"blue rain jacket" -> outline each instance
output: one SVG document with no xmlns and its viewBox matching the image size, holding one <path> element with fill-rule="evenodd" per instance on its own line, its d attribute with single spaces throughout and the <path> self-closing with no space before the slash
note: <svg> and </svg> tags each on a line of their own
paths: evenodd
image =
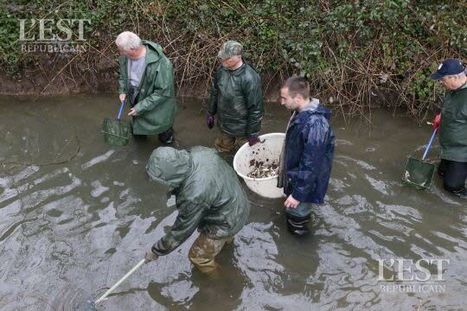
<svg viewBox="0 0 467 311">
<path fill-rule="evenodd" d="M 284 170 L 285 175 L 284 192 L 287 196 L 291 194 L 297 200 L 301 202 L 322 204 L 328 187 L 331 172 L 335 141 L 334 133 L 329 123 L 331 112 L 330 110 L 320 105 L 313 107 L 310 105 L 296 115 L 291 122 L 286 134 Z"/>
</svg>

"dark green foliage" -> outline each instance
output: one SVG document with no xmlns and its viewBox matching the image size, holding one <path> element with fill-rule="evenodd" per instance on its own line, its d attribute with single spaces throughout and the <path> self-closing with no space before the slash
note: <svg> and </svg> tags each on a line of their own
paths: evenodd
<svg viewBox="0 0 467 311">
<path fill-rule="evenodd" d="M 293 73 L 308 76 L 315 90 L 325 99 L 331 98 L 335 105 L 352 107 L 347 112 L 365 113 L 377 98 L 385 97 L 394 99 L 386 104 L 392 107 L 400 106 L 407 107 L 411 115 L 421 118 L 438 101 L 441 90 L 428 76 L 443 58 L 450 57 L 466 58 L 467 48 L 465 13 L 466 8 L 462 1 L 395 0 L 353 1 L 239 0 L 222 1 L 178 0 L 145 1 L 139 0 L 111 1 L 106 0 L 66 1 L 42 0 L 33 2 L 19 1 L 2 5 L 0 12 L 0 54 L 2 66 L 12 75 L 19 72 L 34 56 L 21 54 L 16 42 L 19 35 L 19 18 L 83 18 L 92 20 L 87 35 L 89 47 L 86 53 L 95 53 L 104 49 L 116 53 L 116 49 L 109 49 L 116 35 L 123 30 L 135 31 L 145 38 L 160 42 L 174 63 L 179 87 L 209 80 L 216 61 L 215 56 L 220 44 L 227 39 L 236 39 L 244 44 L 247 58 L 259 71 L 272 79 L 282 79 Z"/>
</svg>

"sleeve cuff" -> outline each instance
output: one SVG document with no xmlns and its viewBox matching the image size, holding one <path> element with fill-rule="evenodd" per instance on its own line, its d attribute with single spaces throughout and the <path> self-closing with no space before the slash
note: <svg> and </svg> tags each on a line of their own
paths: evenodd
<svg viewBox="0 0 467 311">
<path fill-rule="evenodd" d="M 305 196 L 303 192 L 296 190 L 292 190 L 294 191 L 290 194 L 294 197 L 293 198 L 301 202 L 303 202 L 305 200 Z"/>
<path fill-rule="evenodd" d="M 154 244 L 151 248 L 151 251 L 158 256 L 162 256 L 168 254 L 169 252 L 159 250 L 159 248 L 158 247 L 161 242 L 161 240 L 160 240 Z"/>
</svg>

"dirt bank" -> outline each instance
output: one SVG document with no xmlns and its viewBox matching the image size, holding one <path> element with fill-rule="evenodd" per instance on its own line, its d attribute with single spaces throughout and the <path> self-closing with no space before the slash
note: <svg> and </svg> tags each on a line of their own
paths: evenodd
<svg viewBox="0 0 467 311">
<path fill-rule="evenodd" d="M 56 95 L 79 94 L 110 93 L 117 93 L 117 87 L 118 70 L 116 61 L 106 60 L 108 61 L 100 61 L 93 71 L 75 64 L 71 66 L 59 68 L 59 66 L 45 63 L 41 65 L 37 65 L 24 70 L 23 75 L 16 77 L 12 77 L 4 73 L 0 73 L 0 95 L 34 95 L 39 96 Z M 195 83 L 184 83 L 178 79 L 177 83 L 177 96 L 184 96 L 200 98 L 209 97 L 210 81 L 198 81 Z M 267 101 L 278 101 L 278 89 L 281 83 L 279 79 L 270 74 L 265 74 L 263 77 L 263 90 Z M 56 67 L 56 70 L 45 69 L 48 67 Z"/>
</svg>

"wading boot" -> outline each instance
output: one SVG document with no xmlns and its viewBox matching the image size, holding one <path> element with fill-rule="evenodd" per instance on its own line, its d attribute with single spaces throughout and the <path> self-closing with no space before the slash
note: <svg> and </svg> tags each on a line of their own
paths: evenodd
<svg viewBox="0 0 467 311">
<path fill-rule="evenodd" d="M 303 217 L 299 217 L 290 215 L 286 215 L 287 225 L 288 231 L 295 235 L 300 236 L 308 235 L 309 231 L 307 224 L 308 224 L 310 220 L 310 216 Z"/>
<path fill-rule="evenodd" d="M 169 128 L 168 130 L 162 133 L 158 134 L 159 141 L 164 144 L 167 145 L 172 144 L 174 141 L 174 133 L 173 128 Z"/>
<path fill-rule="evenodd" d="M 461 189 L 463 190 L 453 191 L 452 192 L 452 193 L 462 199 L 467 199 L 467 189 Z"/>
</svg>

